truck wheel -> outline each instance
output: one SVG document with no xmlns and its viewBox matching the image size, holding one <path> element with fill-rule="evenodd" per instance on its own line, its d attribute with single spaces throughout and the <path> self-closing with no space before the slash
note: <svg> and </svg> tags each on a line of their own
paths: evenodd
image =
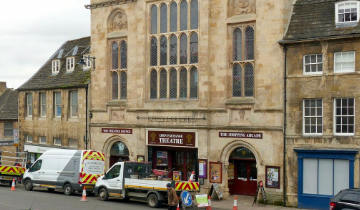
<svg viewBox="0 0 360 210">
<path fill-rule="evenodd" d="M 99 191 L 99 196 L 100 200 L 104 201 L 108 200 L 109 195 L 107 189 L 105 188 L 101 188 Z"/>
<path fill-rule="evenodd" d="M 157 208 L 159 205 L 159 200 L 156 194 L 150 194 L 147 199 L 148 206 L 150 206 L 152 208 Z"/>
<path fill-rule="evenodd" d="M 72 195 L 73 191 L 73 189 L 71 185 L 72 184 L 67 183 L 66 185 L 65 183 L 63 190 L 64 188 L 64 194 L 70 196 L 68 195 Z"/>
<path fill-rule="evenodd" d="M 26 191 L 32 191 L 33 189 L 33 185 L 30 179 L 26 179 L 28 180 L 25 180 L 24 185 Z"/>
</svg>

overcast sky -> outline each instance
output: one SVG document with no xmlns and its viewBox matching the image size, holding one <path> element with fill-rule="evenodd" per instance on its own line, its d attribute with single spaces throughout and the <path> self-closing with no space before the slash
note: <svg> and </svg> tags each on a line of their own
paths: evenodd
<svg viewBox="0 0 360 210">
<path fill-rule="evenodd" d="M 7 87 L 13 88 L 17 88 L 29 79 L 47 60 L 65 41 L 90 35 L 90 11 L 84 8 L 84 4 L 89 4 L 89 0 L 19 0 L 17 1 L 2 1 L 0 9 L 0 81 L 7 81 Z"/>
</svg>

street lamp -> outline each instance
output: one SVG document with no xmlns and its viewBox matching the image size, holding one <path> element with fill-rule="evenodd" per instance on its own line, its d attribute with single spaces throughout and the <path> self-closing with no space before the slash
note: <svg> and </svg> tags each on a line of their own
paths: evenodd
<svg viewBox="0 0 360 210">
<path fill-rule="evenodd" d="M 79 62 L 77 63 L 78 65 L 87 66 L 88 63 L 86 63 L 90 61 L 91 67 L 93 67 L 93 70 L 95 70 L 95 60 L 96 58 L 92 56 L 83 56 L 83 58 L 80 58 Z"/>
</svg>

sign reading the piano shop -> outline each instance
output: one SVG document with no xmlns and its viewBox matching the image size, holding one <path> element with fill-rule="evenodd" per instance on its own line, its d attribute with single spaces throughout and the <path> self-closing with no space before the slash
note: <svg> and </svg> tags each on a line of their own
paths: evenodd
<svg viewBox="0 0 360 210">
<path fill-rule="evenodd" d="M 148 144 L 151 145 L 161 145 L 174 146 L 195 147 L 195 132 L 181 132 L 161 131 L 148 131 Z"/>
<path fill-rule="evenodd" d="M 263 138 L 263 134 L 262 133 L 246 132 L 221 132 L 220 130 L 219 135 L 219 137 L 226 138 L 246 138 L 261 139 Z"/>
</svg>

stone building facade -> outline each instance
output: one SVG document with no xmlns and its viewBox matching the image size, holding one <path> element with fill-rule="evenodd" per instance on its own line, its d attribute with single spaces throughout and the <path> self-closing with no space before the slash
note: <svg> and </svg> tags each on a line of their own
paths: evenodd
<svg viewBox="0 0 360 210">
<path fill-rule="evenodd" d="M 94 0 L 86 7 L 91 9 L 91 53 L 96 59 L 96 69 L 91 72 L 91 101 L 90 144 L 91 148 L 105 153 L 108 167 L 118 160 L 145 161 L 151 162 L 154 169 L 165 170 L 173 170 L 181 173 L 181 179 L 186 179 L 194 169 L 200 181 L 202 190 L 208 190 L 212 183 L 218 183 L 225 196 L 232 194 L 255 194 L 257 181 L 266 181 L 266 169 L 269 176 L 268 182 L 264 183 L 265 189 L 271 200 L 282 200 L 283 190 L 283 80 L 284 74 L 283 51 L 278 42 L 284 36 L 293 0 L 135 0 L 113 1 Z"/>
<path fill-rule="evenodd" d="M 14 136 L 18 135 L 18 108 L 17 110 L 18 104 L 18 92 L 12 89 L 6 87 L 6 82 L 0 82 L 0 164 L 15 165 L 15 160 L 11 158 L 16 156 L 16 152 L 18 151 L 17 146 L 16 138 Z M 10 157 L 9 159 L 5 157 Z"/>
<path fill-rule="evenodd" d="M 23 150 L 28 152 L 28 158 L 33 162 L 44 152 L 52 148 L 67 149 L 83 149 L 87 148 L 87 111 L 88 91 L 87 89 L 90 78 L 90 65 L 84 67 L 77 64 L 82 57 L 89 54 L 90 46 L 90 38 L 86 37 L 80 39 L 72 40 L 65 42 L 50 58 L 28 81 L 18 88 L 19 94 L 19 113 L 20 145 Z"/>
<path fill-rule="evenodd" d="M 327 209 L 329 205 L 329 199 L 342 189 L 348 188 L 359 187 L 359 136 L 360 132 L 359 119 L 360 110 L 357 105 L 360 95 L 358 88 L 360 77 L 359 73 L 360 49 L 359 1 L 336 1 L 332 0 L 318 1 L 298 0 L 295 4 L 287 33 L 281 42 L 286 50 L 286 93 L 287 97 L 286 114 L 287 188 L 288 203 L 303 208 Z"/>
</svg>

